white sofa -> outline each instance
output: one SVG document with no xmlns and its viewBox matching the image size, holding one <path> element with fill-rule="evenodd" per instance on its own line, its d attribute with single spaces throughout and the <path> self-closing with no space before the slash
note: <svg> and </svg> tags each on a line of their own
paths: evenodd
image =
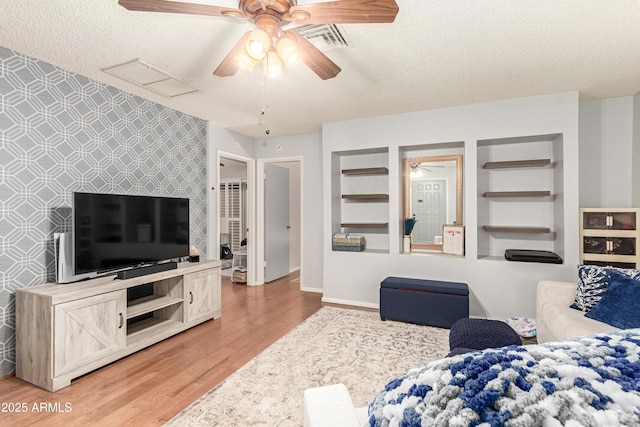
<svg viewBox="0 0 640 427">
<path fill-rule="evenodd" d="M 540 281 L 537 286 L 536 307 L 536 317 L 537 339 L 538 343 L 563 340 L 596 333 L 614 331 L 619 329 L 607 324 L 585 317 L 583 312 L 570 307 L 576 295 L 577 283 L 553 281 Z"/>
</svg>

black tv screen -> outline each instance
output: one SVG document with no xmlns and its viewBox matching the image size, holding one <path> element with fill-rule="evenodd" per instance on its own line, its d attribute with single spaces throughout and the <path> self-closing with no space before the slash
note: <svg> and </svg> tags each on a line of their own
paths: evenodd
<svg viewBox="0 0 640 427">
<path fill-rule="evenodd" d="M 76 192 L 73 195 L 73 212 L 72 216 L 73 238 L 73 254 L 75 274 L 116 271 L 134 266 L 151 264 L 189 255 L 189 198 L 154 197 Z"/>
</svg>

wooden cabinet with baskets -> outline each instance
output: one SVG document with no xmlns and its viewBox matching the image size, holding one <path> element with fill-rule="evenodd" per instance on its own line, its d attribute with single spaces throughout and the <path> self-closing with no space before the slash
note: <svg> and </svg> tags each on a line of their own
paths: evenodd
<svg viewBox="0 0 640 427">
<path fill-rule="evenodd" d="M 580 262 L 586 264 L 610 266 L 624 268 L 637 268 L 640 261 L 640 255 L 638 251 L 638 242 L 640 238 L 640 230 L 638 226 L 638 216 L 640 212 L 640 208 L 624 208 L 620 209 L 602 208 L 581 208 L 580 213 Z"/>
</svg>

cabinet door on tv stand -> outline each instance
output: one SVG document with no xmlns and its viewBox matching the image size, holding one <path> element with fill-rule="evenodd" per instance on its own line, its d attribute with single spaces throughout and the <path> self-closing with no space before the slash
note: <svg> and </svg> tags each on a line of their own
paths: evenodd
<svg viewBox="0 0 640 427">
<path fill-rule="evenodd" d="M 185 289 L 186 317 L 185 321 L 188 322 L 195 320 L 201 317 L 211 316 L 213 314 L 215 318 L 219 317 L 221 306 L 221 299 L 220 278 L 219 269 L 216 268 L 190 274 L 184 275 L 185 285 Z"/>
<path fill-rule="evenodd" d="M 126 308 L 126 291 L 116 291 L 66 303 L 55 305 L 54 362 L 54 377 L 61 375 L 108 356 L 125 347 L 126 341 L 126 322 L 124 317 Z"/>
</svg>

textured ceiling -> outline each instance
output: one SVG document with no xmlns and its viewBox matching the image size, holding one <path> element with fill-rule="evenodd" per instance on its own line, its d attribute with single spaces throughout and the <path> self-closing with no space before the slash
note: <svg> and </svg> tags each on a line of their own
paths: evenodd
<svg viewBox="0 0 640 427">
<path fill-rule="evenodd" d="M 251 26 L 222 18 L 126 11 L 113 0 L 1 0 L 0 45 L 212 122 L 217 125 L 252 137 L 265 137 L 266 122 L 260 114 L 263 104 L 268 104 L 267 114 L 270 136 L 285 135 L 318 131 L 322 123 L 512 98 L 579 90 L 583 100 L 630 95 L 640 92 L 640 0 L 397 0 L 400 10 L 393 24 L 346 24 L 341 26 L 351 43 L 351 47 L 325 52 L 343 70 L 335 79 L 322 81 L 302 64 L 264 85 L 258 69 L 227 78 L 214 77 L 212 72 L 239 38 Z M 99 70 L 139 57 L 196 87 L 201 91 L 171 100 L 111 76 Z M 201 0 L 207 4 L 236 7 L 238 2 L 226 0 Z M 298 0 L 299 5 L 315 2 Z"/>
</svg>

